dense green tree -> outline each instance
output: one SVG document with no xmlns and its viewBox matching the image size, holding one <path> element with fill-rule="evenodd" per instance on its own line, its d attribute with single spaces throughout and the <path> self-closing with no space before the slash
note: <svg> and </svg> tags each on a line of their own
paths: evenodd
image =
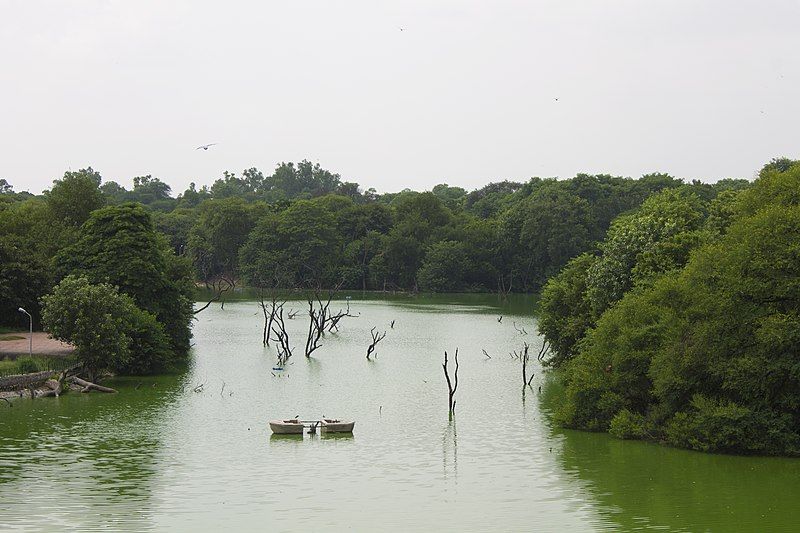
<svg viewBox="0 0 800 533">
<path fill-rule="evenodd" d="M 10 195 L 14 194 L 13 187 L 6 179 L 0 178 L 0 194 L 5 195 Z"/>
<path fill-rule="evenodd" d="M 684 268 L 668 270 L 658 278 L 628 290 L 616 304 L 605 311 L 579 345 L 577 356 L 566 366 L 567 394 L 557 416 L 566 426 L 607 431 L 622 437 L 661 439 L 674 445 L 706 451 L 800 455 L 800 320 L 800 195 L 800 165 L 765 171 L 753 187 L 737 196 L 738 213 L 722 234 L 695 249 Z"/>
<path fill-rule="evenodd" d="M 82 226 L 80 239 L 73 245 L 62 250 L 56 258 L 57 273 L 60 278 L 70 274 L 84 275 L 93 283 L 108 283 L 119 288 L 121 292 L 131 296 L 140 308 L 155 315 L 162 324 L 170 338 L 173 351 L 183 355 L 188 349 L 190 333 L 189 327 L 192 315 L 192 293 L 190 273 L 187 264 L 173 254 L 165 240 L 154 228 L 150 214 L 139 204 L 124 204 L 104 208 L 93 212 L 88 221 Z"/>
<path fill-rule="evenodd" d="M 259 209 L 249 205 L 241 198 L 228 198 L 220 200 L 213 199 L 204 202 L 199 206 L 196 221 L 189 234 L 188 245 L 190 255 L 197 270 L 198 277 L 202 280 L 211 280 L 222 274 L 233 275 L 237 274 L 239 249 L 246 240 L 255 223 Z"/>
<path fill-rule="evenodd" d="M 24 239 L 16 235 L 6 235 L 0 241 L 0 324 L 8 326 L 27 326 L 28 319 L 18 312 L 19 307 L 26 309 L 33 317 L 38 327 L 40 313 L 38 300 L 40 296 L 48 291 L 51 285 L 51 279 L 49 265 L 43 257 L 26 248 Z"/>
<path fill-rule="evenodd" d="M 108 181 L 101 184 L 99 188 L 104 195 L 106 200 L 106 203 L 110 205 L 115 205 L 129 201 L 129 192 L 125 188 L 115 181 Z"/>
<path fill-rule="evenodd" d="M 54 181 L 53 186 L 50 190 L 45 192 L 45 198 L 55 219 L 69 225 L 79 226 L 88 219 L 91 212 L 105 205 L 105 196 L 100 189 L 101 175 L 89 167 L 75 172 L 69 171 L 65 173 L 62 179 Z"/>
<path fill-rule="evenodd" d="M 419 271 L 418 276 L 420 290 L 435 292 L 454 292 L 462 289 L 467 284 L 466 279 L 473 269 L 466 247 L 463 243 L 452 241 L 440 241 L 431 246 L 426 255 L 425 262 Z"/>
<path fill-rule="evenodd" d="M 121 293 L 113 286 L 106 284 L 93 284 L 85 277 L 70 275 L 65 278 L 54 288 L 52 293 L 42 297 L 44 329 L 55 338 L 73 344 L 76 348 L 76 354 L 93 379 L 100 372 L 106 370 L 127 373 L 149 373 L 167 368 L 172 356 L 168 338 L 165 334 L 162 326 L 153 315 L 138 308 L 131 297 Z"/>
<path fill-rule="evenodd" d="M 127 329 L 126 324 L 127 317 L 136 307 L 131 298 L 118 292 L 113 286 L 106 284 L 91 284 L 86 277 L 68 276 L 57 285 L 51 294 L 42 297 L 44 329 L 54 338 L 73 344 L 76 348 L 76 355 L 89 372 L 92 379 L 101 371 L 125 364 L 131 356 L 130 347 L 130 339 L 126 334 Z"/>
<path fill-rule="evenodd" d="M 544 287 L 539 304 L 538 330 L 550 344 L 550 350 L 546 363 L 555 367 L 561 367 L 574 356 L 578 344 L 585 335 L 589 328 L 593 326 L 595 318 L 586 294 L 587 286 L 587 273 L 597 260 L 594 255 L 586 253 L 571 260 L 559 274 L 551 278 Z"/>
<path fill-rule="evenodd" d="M 168 211 L 173 209 L 177 202 L 170 195 L 171 191 L 171 187 L 157 178 L 155 178 L 150 175 L 133 177 L 134 188 L 127 196 L 128 200 L 141 203 L 150 206 L 153 210 Z"/>
<path fill-rule="evenodd" d="M 333 210 L 337 204 L 345 211 L 352 202 L 343 196 L 319 201 L 298 200 L 283 212 L 269 214 L 261 218 L 242 248 L 240 255 L 243 275 L 248 282 L 261 286 L 273 279 L 276 268 L 284 273 L 281 277 L 295 286 L 308 282 L 334 284 L 338 282 L 336 272 L 342 250 L 336 230 Z"/>
<path fill-rule="evenodd" d="M 695 240 L 686 234 L 699 229 L 703 221 L 702 204 L 697 196 L 678 190 L 667 189 L 649 198 L 636 213 L 620 217 L 613 223 L 605 240 L 600 244 L 601 256 L 588 272 L 588 296 L 595 314 L 599 314 L 621 298 L 637 281 L 637 272 L 643 277 L 682 266 L 688 258 L 688 253 Z M 649 263 L 637 270 L 637 266 L 646 259 Z"/>
</svg>

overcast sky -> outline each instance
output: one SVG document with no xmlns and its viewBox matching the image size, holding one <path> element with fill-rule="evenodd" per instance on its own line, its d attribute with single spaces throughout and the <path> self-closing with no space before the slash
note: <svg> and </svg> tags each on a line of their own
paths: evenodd
<svg viewBox="0 0 800 533">
<path fill-rule="evenodd" d="M 39 192 L 68 170 L 90 166 L 130 189 L 132 177 L 152 173 L 181 193 L 190 181 L 209 185 L 224 172 L 255 166 L 270 174 L 278 162 L 310 159 L 354 182 L 383 191 L 430 188 L 441 181 L 471 189 L 495 180 L 555 176 L 565 178 L 581 172 L 637 176 L 654 170 L 709 181 L 725 177 L 751 177 L 772 156 L 800 157 L 800 1 L 606 0 L 602 1 L 442 0 L 282 0 L 278 2 L 192 1 L 63 1 L 0 0 L 0 175 L 20 190 Z M 205 152 L 194 147 L 211 142 L 220 143 Z"/>
</svg>

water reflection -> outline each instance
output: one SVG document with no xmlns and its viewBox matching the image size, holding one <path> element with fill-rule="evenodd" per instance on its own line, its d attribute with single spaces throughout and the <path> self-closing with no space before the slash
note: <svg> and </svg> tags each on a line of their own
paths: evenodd
<svg viewBox="0 0 800 533">
<path fill-rule="evenodd" d="M 272 433 L 269 439 L 271 445 L 295 445 L 303 442 L 304 438 L 303 434 L 276 434 Z"/>
<path fill-rule="evenodd" d="M 81 529 L 102 529 L 110 524 L 143 530 L 151 527 L 149 516 L 152 503 L 153 480 L 157 473 L 163 434 L 165 408 L 173 399 L 177 386 L 177 379 L 162 378 L 157 380 L 146 380 L 147 390 L 137 390 L 132 382 L 121 381 L 113 385 L 121 391 L 115 395 L 83 395 L 74 393 L 51 399 L 19 402 L 0 419 L 0 507 L 4 528 L 27 530 L 40 519 L 56 523 L 84 524 L 86 514 L 94 515 L 94 521 Z M 158 392 L 153 392 L 152 382 L 161 386 Z M 58 509 L 58 516 L 52 517 L 52 509 Z"/>
<path fill-rule="evenodd" d="M 458 445 L 456 420 L 454 415 L 450 420 L 443 433 L 442 441 L 443 457 L 443 467 L 444 477 L 447 478 L 450 470 L 452 471 L 455 482 L 457 483 L 458 477 Z M 448 468 L 448 463 L 452 464 L 452 468 Z"/>
<path fill-rule="evenodd" d="M 643 442 L 617 440 L 605 434 L 551 429 L 552 437 L 560 439 L 560 445 L 554 448 L 561 469 L 574 475 L 591 495 L 597 510 L 615 524 L 614 529 L 626 531 L 645 529 L 662 529 L 673 531 L 790 531 L 800 519 L 800 510 L 796 504 L 800 491 L 800 460 L 782 458 L 748 457 L 706 454 Z M 562 388 L 552 380 L 544 387 L 544 405 L 552 407 Z"/>
</svg>

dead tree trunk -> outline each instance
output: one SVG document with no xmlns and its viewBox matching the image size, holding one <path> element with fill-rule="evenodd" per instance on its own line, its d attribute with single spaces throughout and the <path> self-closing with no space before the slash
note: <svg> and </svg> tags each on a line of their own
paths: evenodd
<svg viewBox="0 0 800 533">
<path fill-rule="evenodd" d="M 106 387 L 90 382 L 84 380 L 76 376 L 71 377 L 71 382 L 79 386 L 83 387 L 81 392 L 89 392 L 92 390 L 96 390 L 100 392 L 110 393 L 114 393 L 119 392 L 112 388 Z"/>
<path fill-rule="evenodd" d="M 262 342 L 264 346 L 269 346 L 272 328 L 272 325 L 275 319 L 278 310 L 283 308 L 287 300 L 280 301 L 274 291 L 271 291 L 269 306 L 265 301 L 263 292 L 259 292 L 259 306 L 261 307 L 264 317 L 264 325 L 262 337 Z"/>
<path fill-rule="evenodd" d="M 349 316 L 349 304 L 347 312 L 332 315 L 329 310 L 330 305 L 333 298 L 341 286 L 342 281 L 333 288 L 328 290 L 326 299 L 323 300 L 321 287 L 317 283 L 307 297 L 307 301 L 309 306 L 309 324 L 305 349 L 305 355 L 308 359 L 313 352 L 321 346 L 320 341 L 322 337 L 332 322 L 335 326 L 342 317 Z"/>
<path fill-rule="evenodd" d="M 455 363 L 454 378 L 452 382 L 448 370 L 448 355 L 446 350 L 444 353 L 444 361 L 442 365 L 448 388 L 448 395 L 449 417 L 452 419 L 455 410 L 456 404 L 454 397 L 456 393 L 458 385 L 458 371 L 459 367 L 458 358 L 458 348 L 456 348 L 454 356 Z"/>
<path fill-rule="evenodd" d="M 338 324 L 341 319 L 347 317 L 356 317 L 357 315 L 350 314 L 350 304 L 348 300 L 346 310 L 343 311 L 341 310 L 335 315 L 329 313 L 328 324 L 328 331 L 333 332 L 334 330 L 338 331 Z"/>
<path fill-rule="evenodd" d="M 208 308 L 213 303 L 222 299 L 222 307 L 224 310 L 224 294 L 235 287 L 235 281 L 231 278 L 220 276 L 219 278 L 211 282 L 210 287 L 214 291 L 214 295 L 207 303 L 197 310 L 193 311 L 193 314 L 197 314 Z M 208 281 L 205 285 L 209 286 Z"/>
<path fill-rule="evenodd" d="M 278 361 L 281 366 L 285 365 L 288 360 L 292 355 L 288 332 L 286 330 L 283 314 L 283 306 L 280 306 L 275 314 L 271 332 L 272 332 L 273 338 L 278 344 Z"/>
<path fill-rule="evenodd" d="M 377 327 L 373 327 L 371 330 L 372 342 L 369 346 L 367 350 L 366 356 L 367 360 L 369 360 L 376 346 L 386 335 L 386 330 L 381 335 L 375 331 Z"/>
<path fill-rule="evenodd" d="M 549 346 L 547 342 L 547 340 L 544 340 L 541 348 L 537 357 L 537 359 L 540 363 L 544 362 L 544 359 L 547 354 L 549 350 Z"/>
<path fill-rule="evenodd" d="M 527 367 L 529 360 L 529 346 L 527 342 L 523 343 L 523 347 L 522 351 L 518 353 L 514 350 L 514 356 L 520 360 L 522 364 L 523 384 L 523 390 L 526 386 L 530 386 L 531 382 L 535 375 L 535 373 L 530 374 L 532 375 L 528 379 L 527 372 Z"/>
</svg>

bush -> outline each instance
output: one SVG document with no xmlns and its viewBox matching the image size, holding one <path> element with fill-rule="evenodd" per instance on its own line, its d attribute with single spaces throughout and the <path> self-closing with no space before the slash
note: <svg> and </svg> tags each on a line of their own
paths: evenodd
<svg viewBox="0 0 800 533">
<path fill-rule="evenodd" d="M 86 277 L 68 276 L 55 287 L 52 293 L 42 298 L 44 327 L 53 337 L 74 344 L 79 361 L 94 375 L 103 370 L 110 370 L 122 373 L 150 373 L 169 368 L 175 357 L 175 352 L 171 350 L 169 337 L 155 315 L 137 308 L 131 297 L 118 292 L 116 288 L 106 284 L 91 284 Z"/>
<path fill-rule="evenodd" d="M 645 438 L 648 434 L 644 417 L 642 415 L 633 413 L 627 409 L 622 409 L 612 420 L 610 424 L 609 433 L 613 436 L 620 439 L 640 439 Z"/>
<path fill-rule="evenodd" d="M 33 373 L 40 372 L 42 369 L 36 360 L 29 357 L 25 357 L 23 358 L 19 358 L 16 363 L 18 371 L 21 374 Z"/>
</svg>

